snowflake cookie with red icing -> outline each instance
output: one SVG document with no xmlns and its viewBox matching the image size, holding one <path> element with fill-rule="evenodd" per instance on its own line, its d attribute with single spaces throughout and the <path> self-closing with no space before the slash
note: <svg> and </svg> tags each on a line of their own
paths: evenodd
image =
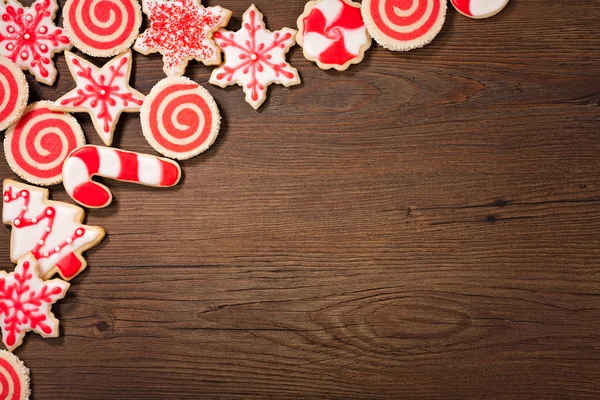
<svg viewBox="0 0 600 400">
<path fill-rule="evenodd" d="M 0 394 L 0 398 L 6 400 L 28 400 L 31 393 L 30 388 L 30 374 L 29 370 L 19 358 L 11 352 L 4 350 L 0 350 L 0 382 L 2 382 L 2 391 Z"/>
<path fill-rule="evenodd" d="M 129 86 L 132 63 L 132 55 L 130 49 L 110 61 L 101 68 L 94 65 L 70 52 L 65 53 L 68 65 L 77 87 L 54 102 L 50 108 L 57 111 L 76 112 L 87 112 L 91 117 L 97 132 L 107 146 L 111 146 L 115 128 L 122 112 L 139 112 L 145 96 Z"/>
<path fill-rule="evenodd" d="M 44 281 L 38 276 L 38 264 L 33 255 L 27 254 L 19 260 L 14 272 L 10 273 L 0 270 L 0 325 L 2 332 L 2 339 L 7 349 L 11 351 L 21 345 L 26 332 L 33 331 L 46 338 L 59 336 L 59 322 L 51 311 L 51 305 L 65 296 L 70 284 L 60 279 Z"/>
<path fill-rule="evenodd" d="M 231 16 L 232 12 L 219 6 L 206 8 L 201 5 L 200 0 L 143 0 L 143 11 L 150 20 L 150 27 L 138 37 L 133 47 L 137 51 L 144 54 L 159 52 L 163 55 L 164 71 L 167 76 L 180 76 L 184 74 L 189 61 L 194 59 L 208 65 L 221 65 L 221 54 L 219 49 L 212 40 L 213 32 L 227 25 Z"/>
<path fill-rule="evenodd" d="M 72 45 L 62 29 L 57 27 L 53 22 L 58 8 L 56 0 L 38 0 L 30 7 L 25 7 L 15 0 L 8 0 L 7 5 L 4 1 L 0 1 L 0 55 L 8 58 L 17 64 L 22 69 L 30 71 L 39 82 L 49 85 L 53 84 L 56 78 L 57 72 L 52 58 L 55 53 L 70 49 Z"/>
<path fill-rule="evenodd" d="M 26 254 L 30 253 L 38 260 L 40 277 L 47 279 L 57 273 L 65 280 L 69 280 L 73 278 L 85 269 L 87 264 L 81 253 L 101 243 L 105 233 L 104 229 L 96 226 L 83 225 L 84 211 L 80 207 L 61 202 L 48 200 L 49 190 L 31 186 L 7 179 L 3 185 L 3 208 L 2 217 L 3 223 L 12 226 L 10 250 L 11 260 L 15 263 Z"/>
<path fill-rule="evenodd" d="M 267 89 L 270 84 L 274 83 L 281 84 L 287 87 L 301 83 L 297 70 L 286 62 L 286 54 L 295 43 L 296 30 L 287 28 L 272 32 L 266 29 L 263 20 L 263 16 L 253 4 L 243 15 L 242 28 L 236 32 L 232 32 L 222 29 L 214 33 L 215 42 L 224 50 L 226 63 L 212 72 L 209 82 L 220 87 L 224 87 L 234 84 L 242 86 L 246 96 L 246 100 L 254 109 L 258 109 L 266 99 Z"/>
<path fill-rule="evenodd" d="M 365 26 L 361 12 L 360 3 L 356 3 L 349 0 L 318 0 L 307 2 L 304 12 L 298 19 L 298 33 L 296 39 L 298 43 L 303 49 L 304 57 L 316 63 L 322 69 L 346 70 L 350 65 L 359 63 L 363 60 L 365 51 L 371 46 L 371 38 Z"/>
</svg>

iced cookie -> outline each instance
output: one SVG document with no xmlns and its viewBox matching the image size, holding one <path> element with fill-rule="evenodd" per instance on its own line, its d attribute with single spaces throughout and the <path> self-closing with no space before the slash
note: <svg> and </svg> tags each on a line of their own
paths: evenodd
<svg viewBox="0 0 600 400">
<path fill-rule="evenodd" d="M 27 254 L 19 260 L 14 272 L 8 273 L 0 270 L 0 288 L 4 288 L 0 293 L 0 309 L 3 315 L 0 319 L 0 325 L 2 332 L 2 338 L 7 350 L 12 351 L 21 345 L 26 332 L 33 331 L 46 338 L 59 336 L 59 322 L 51 311 L 51 305 L 65 296 L 70 284 L 60 279 L 44 281 L 39 277 L 37 260 L 31 254 Z"/>
<path fill-rule="evenodd" d="M 145 96 L 129 86 L 132 63 L 132 55 L 130 49 L 109 61 L 101 69 L 70 52 L 65 53 L 68 65 L 76 85 L 74 89 L 54 102 L 51 108 L 58 111 L 77 112 L 87 112 L 91 117 L 96 130 L 106 145 L 111 146 L 115 128 L 122 112 L 139 112 Z"/>
<path fill-rule="evenodd" d="M 146 98 L 141 110 L 141 118 L 143 134 L 155 150 L 167 157 L 182 160 L 191 158 L 207 150 L 215 141 L 219 132 L 221 118 L 217 105 L 209 92 L 197 83 L 185 77 L 169 77 L 157 83 Z"/>
<path fill-rule="evenodd" d="M 4 350 L 0 350 L 0 399 L 5 400 L 25 400 L 29 399 L 30 391 L 30 374 L 29 370 L 19 358 L 9 351 Z"/>
<path fill-rule="evenodd" d="M 9 165 L 14 172 L 23 179 L 31 183 L 44 186 L 48 186 L 62 182 L 62 165 L 68 154 L 76 148 L 85 145 L 85 138 L 81 127 L 75 118 L 69 114 L 53 111 L 48 107 L 53 103 L 46 101 L 29 104 L 20 120 L 8 129 L 4 141 L 5 155 Z"/>
<path fill-rule="evenodd" d="M 102 208 L 108 206 L 112 201 L 112 194 L 106 186 L 92 181 L 92 176 L 97 176 L 149 186 L 162 187 L 170 187 L 176 185 L 181 177 L 181 171 L 179 165 L 172 160 L 106 147 L 89 145 L 78 149 L 71 153 L 65 163 L 63 169 L 64 178 L 63 183 L 68 194 L 77 202 L 85 207 L 92 208 Z"/>
<path fill-rule="evenodd" d="M 27 105 L 29 93 L 29 87 L 25 76 L 19 67 L 11 61 L 4 57 L 0 57 L 0 131 L 4 130 L 16 121 L 21 117 Z"/>
<path fill-rule="evenodd" d="M 68 36 L 76 47 L 87 54 L 96 57 L 110 57 L 121 53 L 130 47 L 138 35 L 142 20 L 142 14 L 138 0 L 67 0 L 63 9 L 64 28 Z"/>
<path fill-rule="evenodd" d="M 298 19 L 298 33 L 296 37 L 298 44 L 302 47 L 305 58 L 316 63 L 322 69 L 346 70 L 352 64 L 361 63 L 365 52 L 371 45 L 371 37 L 367 31 L 361 14 L 360 3 L 356 3 L 349 0 L 318 0 L 307 2 L 304 12 Z"/>
<path fill-rule="evenodd" d="M 236 32 L 232 32 L 222 29 L 214 33 L 215 42 L 223 49 L 225 56 L 225 63 L 212 72 L 209 82 L 220 87 L 224 87 L 234 84 L 242 86 L 246 96 L 246 100 L 254 109 L 258 109 L 266 99 L 267 89 L 270 84 L 274 83 L 281 84 L 287 87 L 301 83 L 300 78 L 296 69 L 290 66 L 286 61 L 286 54 L 295 43 L 296 30 L 288 28 L 273 32 L 266 29 L 263 20 L 263 16 L 253 4 L 243 15 L 242 28 Z"/>
<path fill-rule="evenodd" d="M 179 76 L 184 74 L 189 61 L 194 59 L 208 65 L 221 65 L 221 53 L 212 40 L 213 32 L 227 25 L 231 16 L 232 12 L 219 6 L 206 8 L 201 5 L 200 0 L 143 0 L 143 10 L 150 20 L 150 27 L 137 38 L 133 48 L 143 54 L 159 52 L 163 55 L 164 71 L 167 76 Z"/>
<path fill-rule="evenodd" d="M 362 0 L 362 14 L 369 33 L 381 46 L 394 51 L 406 51 L 422 47 L 431 42 L 440 31 L 444 23 L 447 7 L 446 0 L 416 0 L 408 1 L 386 0 Z"/>
<path fill-rule="evenodd" d="M 85 215 L 83 209 L 77 206 L 66 203 L 48 200 L 49 190 L 27 185 L 11 180 L 5 180 L 3 186 L 3 211 L 2 215 L 3 223 L 12 226 L 10 250 L 11 260 L 15 263 L 27 253 L 31 253 L 38 260 L 40 276 L 46 280 L 57 273 L 64 279 L 68 280 L 72 279 L 86 268 L 87 263 L 81 254 L 101 242 L 105 234 L 104 228 L 94 226 L 82 225 Z"/>
<path fill-rule="evenodd" d="M 52 59 L 55 53 L 70 49 L 72 45 L 62 29 L 58 28 L 53 22 L 58 8 L 57 0 L 36 0 L 31 7 L 25 7 L 15 0 L 10 0 L 6 5 L 4 1 L 0 1 L 0 56 L 5 56 L 15 63 L 22 69 L 30 71 L 39 82 L 49 85 L 53 84 L 58 74 Z"/>
<path fill-rule="evenodd" d="M 475 19 L 484 19 L 495 15 L 504 9 L 504 7 L 508 4 L 509 0 L 451 0 L 451 2 L 457 11 L 466 16 Z"/>
</svg>

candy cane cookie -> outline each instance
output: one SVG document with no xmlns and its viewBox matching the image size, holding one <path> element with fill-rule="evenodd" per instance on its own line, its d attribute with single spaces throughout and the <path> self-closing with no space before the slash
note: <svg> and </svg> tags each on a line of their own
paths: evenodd
<svg viewBox="0 0 600 400">
<path fill-rule="evenodd" d="M 451 0 L 451 2 L 458 12 L 472 19 L 484 19 L 495 15 L 504 9 L 510 0 Z"/>
<path fill-rule="evenodd" d="M 447 0 L 363 0 L 361 9 L 365 23 L 370 34 L 381 46 L 393 51 L 406 51 L 422 47 L 431 42 L 440 31 L 444 22 L 447 9 Z"/>
<path fill-rule="evenodd" d="M 0 399 L 13 400 L 28 400 L 30 393 L 30 374 L 29 370 L 19 358 L 12 353 L 6 350 L 0 350 Z"/>
<path fill-rule="evenodd" d="M 138 35 L 142 20 L 141 8 L 138 0 L 67 0 L 63 9 L 64 28 L 68 36 L 76 47 L 87 54 L 96 57 L 109 57 L 119 54 L 129 48 L 133 43 Z"/>
<path fill-rule="evenodd" d="M 27 107 L 21 119 L 7 130 L 4 142 L 5 155 L 12 170 L 20 177 L 28 182 L 43 186 L 49 186 L 62 182 L 62 170 L 63 164 L 69 153 L 75 149 L 85 144 L 85 138 L 80 125 L 74 117 L 67 113 L 51 111 L 49 107 L 52 103 L 48 101 L 42 101 L 31 104 Z"/>
<path fill-rule="evenodd" d="M 298 30 L 296 41 L 302 47 L 305 58 L 316 63 L 322 69 L 346 70 L 352 64 L 357 64 L 363 60 L 365 51 L 371 46 L 371 38 L 366 28 L 361 14 L 360 3 L 356 3 L 349 0 L 319 0 L 307 2 L 304 12 L 297 20 Z"/>
<path fill-rule="evenodd" d="M 26 108 L 29 94 L 29 87 L 25 76 L 19 67 L 11 61 L 4 57 L 0 57 L 0 131 L 4 130 L 20 118 Z"/>
<path fill-rule="evenodd" d="M 177 184 L 181 177 L 181 170 L 177 163 L 168 159 L 116 149 L 108 147 L 87 145 L 73 151 L 68 157 L 63 166 L 63 183 L 67 192 L 73 199 L 84 207 L 93 208 L 102 208 L 108 206 L 112 201 L 112 194 L 108 188 L 92 180 L 92 176 L 98 176 L 155 187 L 171 187 Z"/>
<path fill-rule="evenodd" d="M 186 77 L 169 77 L 157 83 L 146 98 L 141 109 L 141 118 L 143 134 L 147 140 L 155 150 L 167 157 L 182 160 L 191 158 L 207 150 L 215 141 L 219 132 L 221 119 L 218 107 L 210 93 L 200 85 Z"/>
</svg>

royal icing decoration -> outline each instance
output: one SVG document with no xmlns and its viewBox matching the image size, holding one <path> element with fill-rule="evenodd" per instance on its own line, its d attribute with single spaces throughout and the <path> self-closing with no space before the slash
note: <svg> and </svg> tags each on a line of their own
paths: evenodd
<svg viewBox="0 0 600 400">
<path fill-rule="evenodd" d="M 30 393 L 30 375 L 29 370 L 17 356 L 10 352 L 5 350 L 0 350 L 0 399 L 5 400 L 28 400 Z"/>
<path fill-rule="evenodd" d="M 446 0 L 362 0 L 362 12 L 365 23 L 370 34 L 381 46 L 394 51 L 405 51 L 421 47 L 431 42 L 440 31 L 444 23 L 447 7 Z"/>
<path fill-rule="evenodd" d="M 360 63 L 364 56 L 364 52 L 371 46 L 371 39 L 364 24 L 360 8 L 360 3 L 355 3 L 349 0 L 319 0 L 308 2 L 305 7 L 305 11 L 298 19 L 298 27 L 297 42 L 303 49 L 304 56 L 309 60 L 316 62 L 320 68 L 325 69 L 334 68 L 338 70 L 346 70 L 350 64 Z"/>
<path fill-rule="evenodd" d="M 90 55 L 97 57 L 110 57 L 120 53 L 130 47 L 138 35 L 142 20 L 141 10 L 138 0 L 67 0 L 63 9 L 64 25 L 65 30 L 77 48 Z"/>
<path fill-rule="evenodd" d="M 138 112 L 143 103 L 144 95 L 129 86 L 129 81 L 132 64 L 132 55 L 130 50 L 114 58 L 100 69 L 94 65 L 70 52 L 65 53 L 68 65 L 77 87 L 53 103 L 52 109 L 56 110 L 78 112 L 87 112 L 91 117 L 96 130 L 104 142 L 109 147 L 112 143 L 114 130 L 122 112 Z"/>
<path fill-rule="evenodd" d="M 288 51 L 295 43 L 296 30 L 286 28 L 273 32 L 266 29 L 263 20 L 263 16 L 253 4 L 243 15 L 242 28 L 236 32 L 232 32 L 222 29 L 214 33 L 215 40 L 225 53 L 225 64 L 213 70 L 209 82 L 221 87 L 225 87 L 236 83 L 242 87 L 246 95 L 246 101 L 257 110 L 266 99 L 267 87 L 272 83 L 282 84 L 287 87 L 299 84 L 300 80 L 297 70 L 287 63 L 285 57 Z"/>
<path fill-rule="evenodd" d="M 29 87 L 26 79 L 20 68 L 10 60 L 4 57 L 0 57 L 0 131 L 4 130 L 20 118 L 26 108 L 29 94 Z"/>
<path fill-rule="evenodd" d="M 219 132 L 221 117 L 217 106 L 213 98 L 208 91 L 195 82 L 185 77 L 170 77 L 161 81 L 155 86 L 147 97 L 141 109 L 141 115 L 143 134 L 155 150 L 168 157 L 182 160 L 193 157 L 207 150 L 215 141 Z"/>
<path fill-rule="evenodd" d="M 31 183 L 46 186 L 60 183 L 62 179 L 62 165 L 67 156 L 72 150 L 85 144 L 85 138 L 81 127 L 73 116 L 60 112 L 51 111 L 49 107 L 52 103 L 45 101 L 30 104 L 19 121 L 7 130 L 4 142 L 5 155 L 12 170 L 23 179 Z"/>
<path fill-rule="evenodd" d="M 464 15 L 474 19 L 481 19 L 490 17 L 502 11 L 510 0 L 451 0 L 451 2 L 457 11 Z"/>
<path fill-rule="evenodd" d="M 200 0 L 143 0 L 143 10 L 150 20 L 150 27 L 137 38 L 133 48 L 137 51 L 144 54 L 159 52 L 163 55 L 164 71 L 167 76 L 176 76 L 183 75 L 189 60 L 194 59 L 208 65 L 221 65 L 221 54 L 219 50 L 211 39 L 214 31 L 227 25 L 231 16 L 231 11 L 218 6 L 205 8 L 200 4 Z"/>
<path fill-rule="evenodd" d="M 30 7 L 23 7 L 17 0 L 9 0 L 7 5 L 4 1 L 0 2 L 0 56 L 5 56 L 17 64 L 20 68 L 29 70 L 39 82 L 49 85 L 54 83 L 57 73 L 55 66 L 52 60 L 54 53 L 70 49 L 72 45 L 62 29 L 56 27 L 53 21 L 58 8 L 56 0 L 38 0 Z"/>
<path fill-rule="evenodd" d="M 76 150 L 69 156 L 63 167 L 63 184 L 68 194 L 78 203 L 89 208 L 102 208 L 108 206 L 112 200 L 112 194 L 107 187 L 91 180 L 93 176 L 98 176 L 155 187 L 170 187 L 176 185 L 181 177 L 181 171 L 179 166 L 176 162 L 163 158 L 105 147 L 87 145 Z"/>
<path fill-rule="evenodd" d="M 8 350 L 12 351 L 21 345 L 26 332 L 33 331 L 46 338 L 59 336 L 59 322 L 54 316 L 50 309 L 52 304 L 64 297 L 70 285 L 69 283 L 59 279 L 44 281 L 39 277 L 37 269 L 38 265 L 36 260 L 31 254 L 27 254 L 19 260 L 14 272 L 10 273 L 0 270 L 0 323 L 3 341 Z"/>
<path fill-rule="evenodd" d="M 101 242 L 105 234 L 104 229 L 94 226 L 83 225 L 84 211 L 80 207 L 66 203 L 48 200 L 49 190 L 19 183 L 11 180 L 5 180 L 3 187 L 3 224 L 12 225 L 10 253 L 11 260 L 15 263 L 26 254 L 31 252 L 38 261 L 40 276 L 45 279 L 49 278 L 58 272 L 64 280 L 70 280 L 84 270 L 87 265 L 82 253 Z"/>
</svg>

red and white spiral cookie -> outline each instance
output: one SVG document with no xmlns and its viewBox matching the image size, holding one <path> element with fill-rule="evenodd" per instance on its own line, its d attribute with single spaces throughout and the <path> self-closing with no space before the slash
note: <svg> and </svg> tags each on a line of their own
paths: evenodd
<svg viewBox="0 0 600 400">
<path fill-rule="evenodd" d="M 27 107 L 22 118 L 8 129 L 4 142 L 5 155 L 12 170 L 23 179 L 31 183 L 44 186 L 56 184 L 62 182 L 62 170 L 63 164 L 69 153 L 85 144 L 85 138 L 81 127 L 75 118 L 69 114 L 52 111 L 48 108 L 53 102 L 41 101 L 32 104 Z"/>
<path fill-rule="evenodd" d="M 191 158 L 207 150 L 215 141 L 219 133 L 221 118 L 217 105 L 209 92 L 197 83 L 185 77 L 169 77 L 157 83 L 146 98 L 141 109 L 141 117 L 143 134 L 154 149 L 167 157 L 182 160 Z"/>
<path fill-rule="evenodd" d="M 6 57 L 0 57 L 0 131 L 4 130 L 21 117 L 27 105 L 29 90 L 28 84 L 24 74 L 18 66 Z"/>
<path fill-rule="evenodd" d="M 95 57 L 110 57 L 121 53 L 131 46 L 138 36 L 142 21 L 141 9 L 138 0 L 67 0 L 63 10 L 64 26 L 68 36 L 76 47 L 85 53 Z"/>
<path fill-rule="evenodd" d="M 447 9 L 446 0 L 362 0 L 362 14 L 369 33 L 381 46 L 394 51 L 406 51 L 422 47 L 431 42 L 440 31 L 444 22 Z"/>
<path fill-rule="evenodd" d="M 17 356 L 10 352 L 5 350 L 0 350 L 0 399 L 5 400 L 28 400 L 30 393 L 30 381 L 29 370 Z"/>
<path fill-rule="evenodd" d="M 296 40 L 303 49 L 303 54 L 308 60 L 316 62 L 321 69 L 328 69 L 333 68 L 340 71 L 345 70 L 352 64 L 357 64 L 363 60 L 364 53 L 371 45 L 371 37 L 367 31 L 361 14 L 360 3 L 356 3 L 349 0 L 315 0 L 307 3 L 303 14 L 297 19 L 298 29 Z"/>
<path fill-rule="evenodd" d="M 451 2 L 458 12 L 468 17 L 475 19 L 484 19 L 495 15 L 504 9 L 510 0 L 451 0 Z"/>
</svg>

